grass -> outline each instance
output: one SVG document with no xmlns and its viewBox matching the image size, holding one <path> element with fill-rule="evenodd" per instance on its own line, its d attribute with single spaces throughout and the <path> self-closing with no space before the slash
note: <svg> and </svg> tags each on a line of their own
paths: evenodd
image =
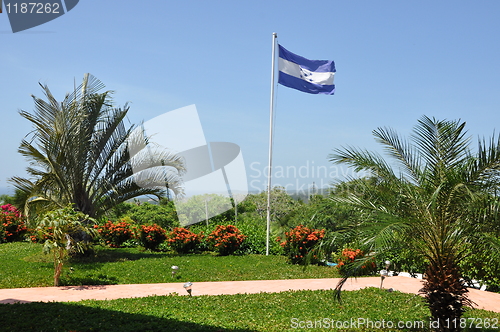
<svg viewBox="0 0 500 332">
<path fill-rule="evenodd" d="M 336 270 L 330 267 L 320 266 L 309 266 L 305 270 L 300 266 L 288 264 L 285 257 L 279 256 L 246 255 L 242 256 L 216 256 L 210 253 L 195 255 L 177 255 L 172 253 L 143 251 L 137 248 L 122 248 L 116 249 L 97 247 L 97 256 L 90 259 L 73 260 L 66 263 L 61 281 L 63 285 L 127 284 L 146 283 L 178 282 L 188 280 L 193 282 L 208 281 L 291 279 L 302 278 L 325 278 L 338 277 Z M 0 244 L 0 259 L 2 266 L 0 273 L 0 288 L 14 288 L 52 286 L 53 265 L 51 256 L 43 254 L 41 245 L 23 242 Z M 172 279 L 171 272 L 171 265 L 176 265 L 180 267 L 178 274 Z"/>
<path fill-rule="evenodd" d="M 185 296 L 163 296 L 105 301 L 86 301 L 70 303 L 40 303 L 0 305 L 0 323 L 4 331 L 168 331 L 236 331 L 240 332 L 259 331 L 295 331 L 300 327 L 317 326 L 306 330 L 315 331 L 333 330 L 338 331 L 428 331 L 429 320 L 428 311 L 421 297 L 414 295 L 395 292 L 390 293 L 376 288 L 371 288 L 358 291 L 344 292 L 342 304 L 337 302 L 332 298 L 332 291 L 291 291 L 272 294 L 268 293 L 189 297 Z M 427 328 L 414 329 L 377 329 L 367 324 L 381 324 L 382 320 L 387 324 L 391 323 L 415 324 L 420 321 Z M 479 319 L 500 320 L 500 314 L 481 310 L 469 310 L 464 317 L 473 317 Z M 343 323 L 345 328 L 334 328 L 337 321 Z M 491 328 L 480 331 L 499 331 Z"/>
</svg>

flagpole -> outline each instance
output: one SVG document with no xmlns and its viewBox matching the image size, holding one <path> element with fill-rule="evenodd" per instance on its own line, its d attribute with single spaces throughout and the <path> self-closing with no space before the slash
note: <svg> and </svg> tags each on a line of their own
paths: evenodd
<svg viewBox="0 0 500 332">
<path fill-rule="evenodd" d="M 270 220 L 271 212 L 270 214 L 271 202 L 271 186 L 272 164 L 272 158 L 273 136 L 273 126 L 274 104 L 274 92 L 275 70 L 275 52 L 277 36 L 277 33 L 273 33 L 272 40 L 272 62 L 271 85 L 270 108 L 270 118 L 269 141 L 269 153 L 268 174 L 267 197 L 267 218 L 266 241 L 266 255 L 269 255 L 270 241 Z"/>
</svg>

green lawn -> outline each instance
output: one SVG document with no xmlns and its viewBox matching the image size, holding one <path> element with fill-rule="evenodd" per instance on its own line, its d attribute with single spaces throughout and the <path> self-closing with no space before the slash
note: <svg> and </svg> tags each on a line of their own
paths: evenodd
<svg viewBox="0 0 500 332">
<path fill-rule="evenodd" d="M 317 326 L 306 331 L 427 331 L 429 321 L 428 312 L 421 297 L 397 292 L 390 293 L 376 288 L 371 288 L 358 291 L 344 292 L 342 305 L 335 301 L 332 296 L 332 291 L 293 291 L 271 294 L 267 293 L 212 296 L 164 296 L 106 301 L 85 301 L 74 303 L 40 303 L 5 305 L 0 305 L 0 323 L 3 331 L 102 331 L 110 332 L 143 331 L 238 331 L 242 332 L 257 331 L 297 331 L 298 327 Z M 464 317 L 473 317 L 478 322 L 487 318 L 492 322 L 500 320 L 500 314 L 479 310 L 470 310 Z M 398 323 L 415 325 L 420 324 L 426 329 L 397 329 Z M 372 328 L 384 322 L 386 328 Z M 345 328 L 334 328 L 340 322 Z M 491 328 L 480 331 L 499 331 Z M 394 328 L 390 329 L 388 324 L 394 324 Z"/>
<path fill-rule="evenodd" d="M 339 277 L 334 268 L 322 266 L 309 266 L 305 270 L 300 266 L 288 264 L 284 256 L 264 256 L 260 255 L 228 256 L 219 257 L 209 253 L 194 255 L 176 255 L 171 253 L 143 251 L 137 248 L 122 248 L 116 249 L 97 247 L 97 257 L 69 262 L 65 265 L 62 281 L 63 285 L 96 284 L 123 284 L 177 282 L 189 280 L 193 282 L 208 281 L 258 280 L 308 278 L 324 278 Z M 50 256 L 42 253 L 42 246 L 38 244 L 16 242 L 0 244 L 0 259 L 2 266 L 0 273 L 0 288 L 14 288 L 44 286 L 52 286 L 53 264 Z M 181 268 L 174 279 L 171 275 L 171 265 L 176 265 Z M 70 272 L 71 266 L 74 272 Z"/>
</svg>

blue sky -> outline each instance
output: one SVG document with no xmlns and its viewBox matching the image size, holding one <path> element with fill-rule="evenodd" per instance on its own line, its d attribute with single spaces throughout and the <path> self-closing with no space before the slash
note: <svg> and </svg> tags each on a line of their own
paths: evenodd
<svg viewBox="0 0 500 332">
<path fill-rule="evenodd" d="M 0 14 L 0 92 L 2 124 L 1 131 L 0 194 L 8 187 L 7 178 L 24 174 L 27 163 L 17 152 L 17 146 L 32 126 L 18 114 L 18 109 L 33 110 L 31 95 L 42 96 L 38 82 L 48 85 L 56 97 L 61 100 L 86 73 L 91 73 L 106 84 L 107 89 L 113 90 L 117 106 L 130 102 L 129 122 L 136 124 L 172 110 L 192 104 L 196 105 L 207 141 L 234 142 L 241 147 L 246 166 L 250 190 L 263 189 L 266 183 L 264 172 L 267 164 L 272 33 L 278 32 L 278 42 L 289 50 L 306 58 L 335 60 L 336 66 L 336 94 L 332 96 L 307 94 L 281 86 L 277 86 L 274 156 L 274 164 L 280 172 L 274 181 L 291 189 L 304 189 L 312 184 L 325 185 L 339 178 L 344 170 L 333 167 L 326 158 L 332 149 L 350 145 L 380 151 L 370 132 L 378 127 L 389 126 L 406 136 L 421 116 L 465 120 L 471 137 L 490 137 L 500 121 L 500 47 L 498 42 L 500 2 L 492 0 L 476 1 L 302 1 L 122 1 L 85 0 L 60 18 L 26 31 L 12 34 L 6 13 Z"/>
</svg>

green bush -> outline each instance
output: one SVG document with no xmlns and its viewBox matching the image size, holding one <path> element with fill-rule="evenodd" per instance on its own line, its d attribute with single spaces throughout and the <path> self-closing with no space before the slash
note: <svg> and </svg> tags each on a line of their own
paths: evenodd
<svg viewBox="0 0 500 332">
<path fill-rule="evenodd" d="M 472 252 L 472 250 L 468 249 L 464 259 L 460 262 L 460 266 L 466 280 L 473 280 L 481 281 L 482 284 L 486 284 L 489 291 L 498 292 L 500 291 L 500 261 L 498 258 L 498 253 L 496 253 L 492 250 L 486 250 L 478 252 Z"/>
<path fill-rule="evenodd" d="M 122 217 L 127 216 L 134 220 L 136 224 L 141 225 L 149 225 L 156 224 L 160 226 L 165 229 L 169 229 L 179 226 L 177 215 L 173 202 L 169 202 L 159 205 L 148 203 L 147 202 L 139 205 L 132 204 L 128 210 L 123 209 L 127 213 Z"/>
<path fill-rule="evenodd" d="M 388 260 L 391 262 L 390 269 L 396 272 L 407 272 L 412 274 L 417 273 L 424 273 L 428 264 L 428 262 L 414 254 L 408 247 L 399 246 L 395 244 L 390 248 L 384 252 L 383 260 Z"/>
</svg>

